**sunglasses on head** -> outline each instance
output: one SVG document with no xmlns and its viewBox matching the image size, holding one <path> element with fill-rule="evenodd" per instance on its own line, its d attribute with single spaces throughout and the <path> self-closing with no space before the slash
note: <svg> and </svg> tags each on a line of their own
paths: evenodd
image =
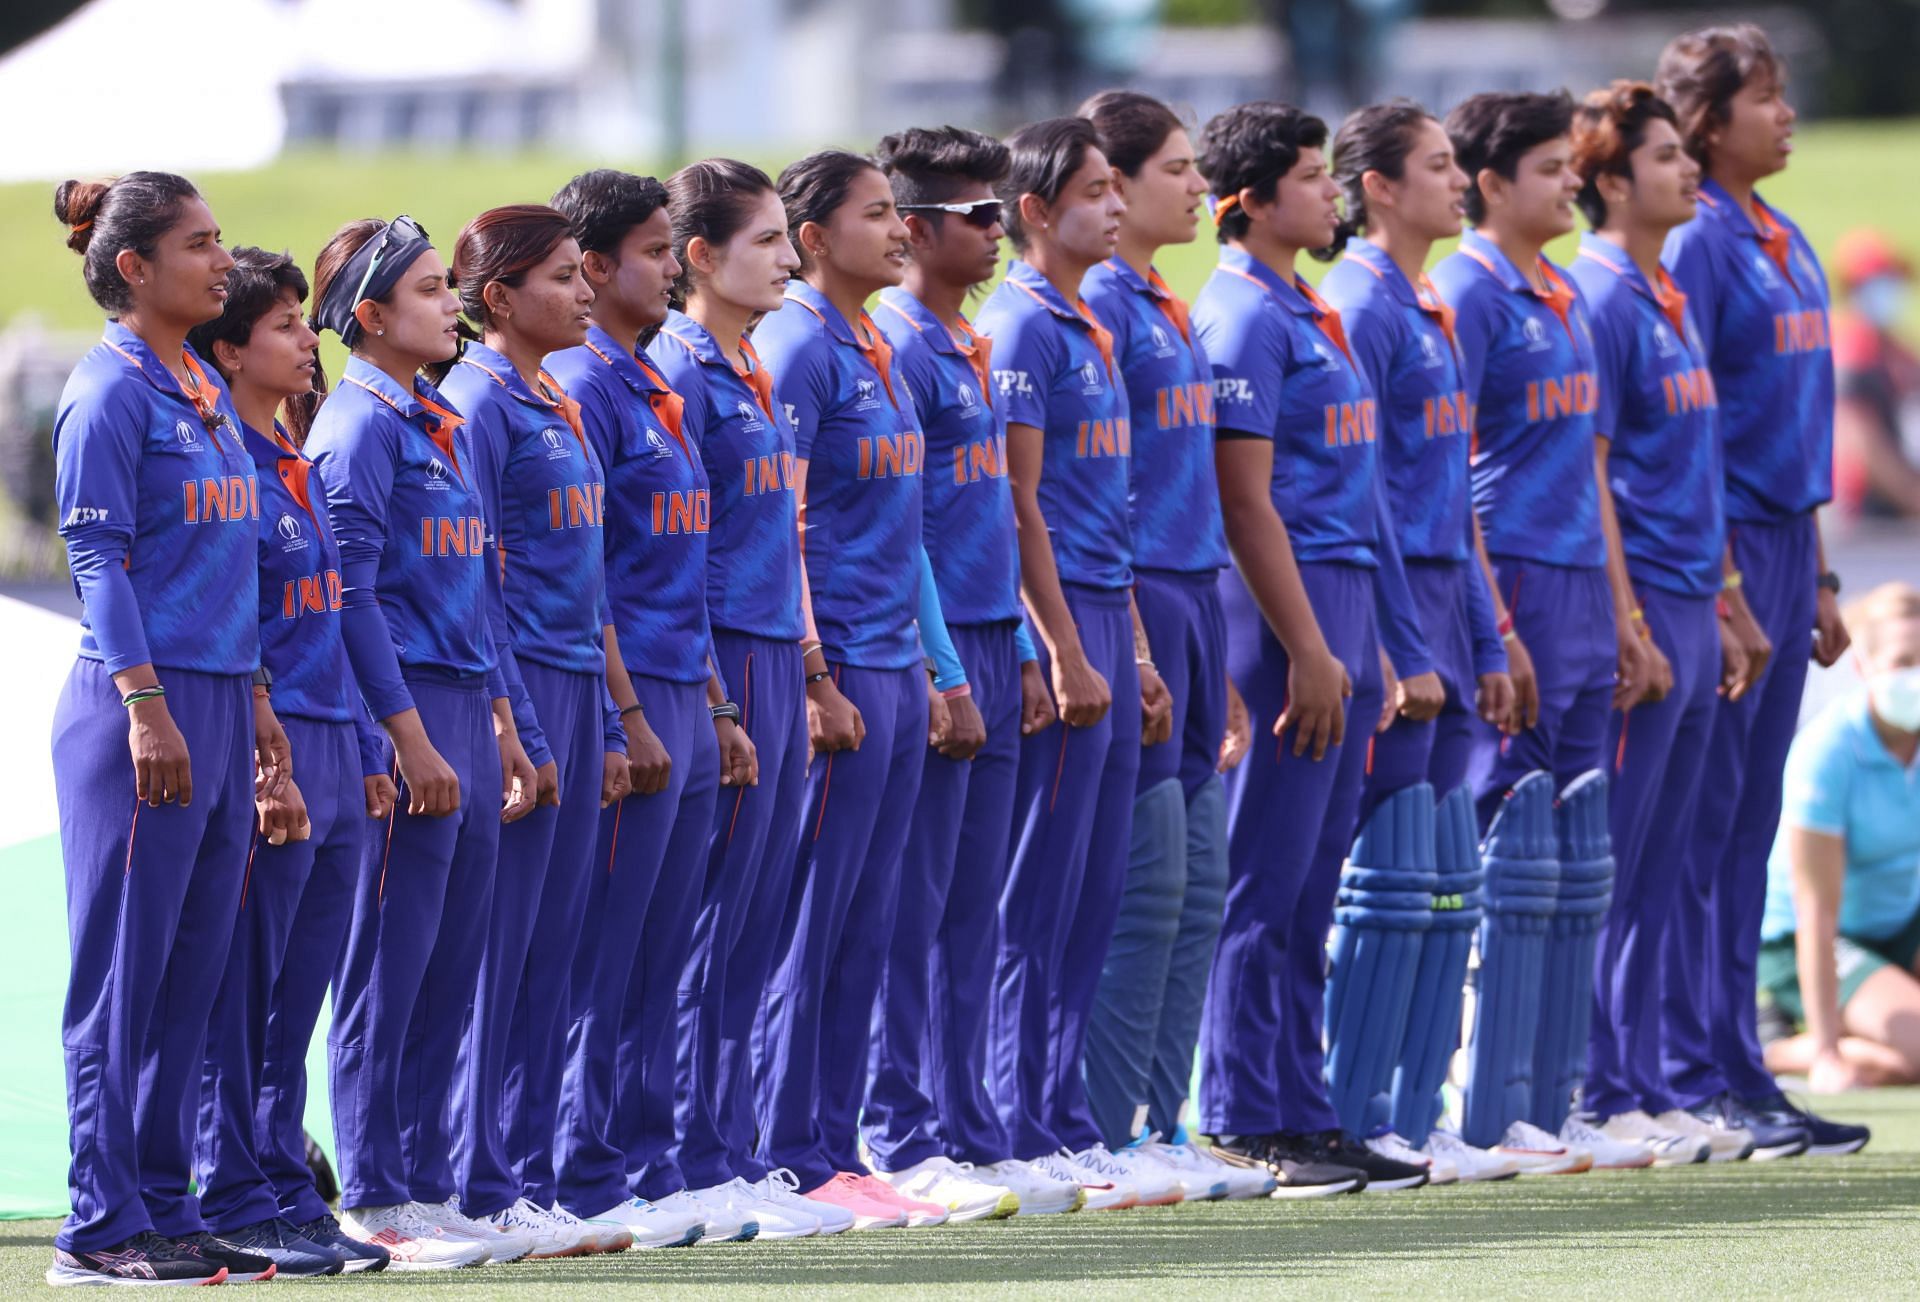
<svg viewBox="0 0 1920 1302">
<path fill-rule="evenodd" d="M 988 229 L 1001 221 L 1003 204 L 999 199 L 983 199 L 964 203 L 923 203 L 898 205 L 899 211 L 934 211 L 958 215 L 968 224 L 982 230 Z"/>
<path fill-rule="evenodd" d="M 366 269 L 351 301 L 357 306 L 363 299 L 367 288 L 381 264 L 390 244 L 395 247 L 403 247 L 418 240 L 425 240 L 429 238 L 426 233 L 410 216 L 402 214 L 386 225 L 379 235 Z"/>
</svg>

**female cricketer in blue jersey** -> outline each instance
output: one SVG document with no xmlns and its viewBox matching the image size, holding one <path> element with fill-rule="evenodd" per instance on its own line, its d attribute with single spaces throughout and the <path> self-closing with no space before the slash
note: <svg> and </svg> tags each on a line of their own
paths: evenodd
<svg viewBox="0 0 1920 1302">
<path fill-rule="evenodd" d="M 1046 1161 L 1051 1176 L 1081 1181 L 1092 1209 L 1133 1205 L 1138 1199 L 1126 1166 L 1113 1160 L 1088 1106 L 1082 1064 L 1093 1000 L 1123 889 L 1144 713 L 1163 731 L 1171 714 L 1132 607 L 1131 532 L 1128 517 L 1130 413 L 1111 335 L 1086 306 L 1079 291 L 1087 271 L 1113 253 L 1122 207 L 1093 124 L 1073 117 L 1025 126 L 1009 140 L 1012 168 L 999 189 L 1005 226 L 1020 256 L 978 317 L 979 330 L 993 340 L 993 373 L 1007 417 L 1007 469 L 1013 488 L 1023 596 L 1044 645 L 1040 670 L 1049 676 L 1062 727 L 1031 735 L 1023 743 L 1015 808 L 1016 846 L 1001 906 L 1002 935 L 990 1027 L 990 1088 L 1016 1158 Z"/>
<path fill-rule="evenodd" d="M 548 358 L 548 369 L 581 405 L 582 426 L 605 467 L 609 501 L 606 533 L 609 687 L 625 727 L 634 793 L 605 812 L 580 947 L 574 969 L 563 1125 L 561 1201 L 589 1217 L 626 1222 L 642 1247 L 704 1237 L 708 1220 L 701 1210 L 666 1205 L 689 1187 L 674 1158 L 676 1077 L 694 1045 L 682 1042 L 676 1004 L 706 874 L 704 853 L 720 789 L 754 781 L 754 754 L 712 671 L 705 585 L 711 509 L 708 476 L 682 402 L 638 348 L 665 318 L 680 265 L 674 257 L 666 188 L 655 179 L 601 169 L 575 177 L 553 199 L 572 224 L 596 298 L 585 344 Z M 769 1208 L 755 1209 L 762 1236 L 778 1237 Z M 795 1232 L 811 1232 L 817 1223 L 805 1217 Z"/>
<path fill-rule="evenodd" d="M 778 182 L 802 272 L 788 287 L 786 307 L 755 331 L 779 400 L 793 421 L 803 574 L 804 659 L 812 749 L 792 895 L 768 989 L 759 1088 L 762 1160 L 792 1169 L 809 1196 L 847 1206 L 875 1202 L 908 1212 L 910 1224 L 938 1224 L 948 1216 L 945 1206 L 905 1198 L 866 1172 L 858 1151 L 857 1120 L 865 1085 L 871 1017 L 900 887 L 900 862 L 927 747 L 928 697 L 918 636 L 924 437 L 913 398 L 865 301 L 903 276 L 908 240 L 886 177 L 869 158 L 828 150 L 789 165 Z"/>
<path fill-rule="evenodd" d="M 449 1104 L 467 1007 L 474 994 L 487 937 L 500 826 L 531 811 L 536 777 L 517 734 L 506 678 L 486 613 L 494 546 L 461 418 L 418 373 L 423 366 L 448 362 L 458 349 L 457 312 L 445 264 L 419 225 L 403 218 L 351 222 L 331 239 L 316 259 L 314 324 L 339 335 L 351 353 L 340 384 L 314 416 L 305 446 L 323 483 L 342 562 L 343 634 L 363 699 L 391 741 L 401 793 L 384 826 L 367 839 L 346 954 L 335 977 L 330 1052 L 334 1123 L 342 1176 L 342 1222 L 349 1234 L 387 1246 L 395 1269 L 448 1268 L 525 1254 L 532 1239 L 465 1218 L 448 1202 L 456 1194 Z"/>
<path fill-rule="evenodd" d="M 71 939 L 71 972 L 62 1026 L 71 1132 L 71 1212 L 56 1237 L 50 1284 L 210 1283 L 272 1276 L 272 1260 L 219 1248 L 208 1235 L 189 1187 L 203 1046 L 247 862 L 256 764 L 275 790 L 287 779 L 284 732 L 248 681 L 259 665 L 256 473 L 226 393 L 186 345 L 188 330 L 221 314 L 232 264 L 211 211 L 190 182 L 168 173 L 133 172 L 109 184 L 69 181 L 59 187 L 53 207 L 83 265 L 89 293 L 109 317 L 102 341 L 83 358 L 64 390 L 54 424 L 55 498 L 82 617 L 81 651 L 56 707 L 52 748 Z"/>
<path fill-rule="evenodd" d="M 1236 565 L 1220 577 L 1230 667 L 1256 726 L 1266 725 L 1279 744 L 1258 745 L 1228 782 L 1229 875 L 1224 923 L 1211 974 L 1204 1032 L 1201 1121 L 1226 1159 L 1272 1173 L 1280 1196 L 1318 1196 L 1361 1187 L 1395 1189 L 1426 1183 L 1426 1167 L 1376 1155 L 1340 1128 L 1323 1080 L 1324 954 L 1341 862 L 1351 841 L 1364 778 L 1365 745 L 1386 698 L 1378 629 L 1386 613 L 1402 617 L 1405 605 L 1389 601 L 1384 566 L 1397 575 L 1397 558 L 1377 507 L 1377 400 L 1335 313 L 1295 272 L 1299 253 L 1333 242 L 1339 190 L 1325 167 L 1326 125 L 1290 106 L 1260 101 L 1219 114 L 1202 129 L 1199 165 L 1208 182 L 1222 258 L 1195 303 L 1194 325 L 1213 367 L 1219 435 L 1218 473 L 1226 532 Z M 1412 641 L 1394 652 L 1398 669 L 1410 675 L 1427 672 L 1423 649 Z"/>
<path fill-rule="evenodd" d="M 1441 797 L 1463 785 L 1481 721 L 1511 732 L 1514 694 L 1467 482 L 1472 421 L 1453 316 L 1423 272 L 1434 242 L 1459 235 L 1467 183 L 1442 124 L 1414 103 L 1395 101 L 1361 108 L 1345 120 L 1334 137 L 1331 168 L 1344 193 L 1346 238 L 1323 252 L 1344 254 L 1321 284 L 1379 401 L 1381 497 L 1401 551 L 1418 627 L 1444 699 L 1434 715 L 1430 687 L 1420 679 L 1402 680 L 1390 725 L 1373 739 L 1359 821 L 1363 824 L 1381 799 L 1424 781 Z M 1424 1079 L 1417 1085 L 1407 1071 L 1422 1040 L 1409 1025 L 1392 1096 L 1392 1132 L 1368 1142 L 1392 1153 L 1401 1142 L 1458 1171 L 1462 1180 L 1498 1179 L 1515 1173 L 1512 1164 L 1469 1147 L 1454 1133 L 1434 1131 L 1438 1103 Z M 1424 1042 L 1453 1047 L 1459 1039 L 1461 969 L 1450 968 L 1432 995 L 1446 1025 Z M 1340 1035 L 1393 1033 L 1362 1022 L 1337 1028 Z"/>
<path fill-rule="evenodd" d="M 1079 113 L 1094 123 L 1125 206 L 1116 251 L 1087 273 L 1083 292 L 1094 315 L 1110 329 L 1129 399 L 1133 449 L 1130 498 L 1136 604 L 1172 707 L 1169 745 L 1144 748 L 1137 783 L 1127 881 L 1089 1032 L 1087 1078 L 1095 1117 L 1116 1149 L 1143 1138 L 1153 1158 L 1178 1168 L 1187 1197 L 1213 1197 L 1229 1184 L 1242 1193 L 1258 1193 L 1265 1180 L 1217 1162 L 1186 1141 L 1182 1118 L 1190 1085 L 1206 982 L 1222 915 L 1226 878 L 1224 793 L 1219 774 L 1231 700 L 1242 723 L 1246 715 L 1225 668 L 1225 631 L 1217 591 L 1218 571 L 1228 563 L 1214 466 L 1212 374 L 1182 301 L 1152 265 L 1161 247 L 1193 241 L 1207 184 L 1195 167 L 1192 141 L 1178 116 L 1161 101 L 1130 91 L 1105 91 L 1083 104 Z"/>
<path fill-rule="evenodd" d="M 922 529 L 934 587 L 967 682 L 938 690 L 979 721 L 971 741 L 954 725 L 932 739 L 903 859 L 903 884 L 879 999 L 862 1131 L 876 1174 L 910 1197 L 947 1204 L 957 1220 L 993 1214 L 1010 1190 L 1022 1216 L 1072 1210 L 1081 1199 L 1078 1184 L 1055 1179 L 1012 1157 L 1009 1142 L 985 1092 L 986 1002 L 978 996 L 990 983 L 1011 832 L 1020 739 L 1052 723 L 1052 711 L 1021 609 L 1012 497 L 1006 474 L 1005 408 L 991 384 L 991 341 L 975 332 L 962 309 L 970 292 L 996 275 L 1003 224 L 994 186 L 1011 167 L 1006 145 L 977 131 L 950 127 L 902 131 L 880 140 L 877 154 L 909 233 L 912 256 L 901 285 L 883 290 L 875 314 L 919 411 L 927 444 Z"/>
<path fill-rule="evenodd" d="M 343 597 L 339 552 L 313 469 L 275 418 L 282 404 L 312 392 L 318 336 L 301 316 L 308 281 L 290 256 L 246 247 L 235 251 L 223 315 L 194 329 L 188 341 L 227 381 L 256 470 L 263 520 L 259 541 L 261 663 L 272 679 L 271 696 L 299 758 L 299 781 L 261 802 L 261 821 L 239 897 L 239 914 L 209 1034 L 196 1156 L 202 1215 L 223 1244 L 272 1258 L 281 1277 L 383 1269 L 387 1250 L 346 1236 L 317 1190 L 305 1153 L 306 1057 L 329 980 L 343 950 L 369 820 L 385 819 L 395 794 L 384 755 L 356 690 L 340 626 Z"/>
<path fill-rule="evenodd" d="M 1836 663 L 1849 644 L 1837 603 L 1839 579 L 1827 569 L 1815 517 L 1832 493 L 1833 373 L 1826 278 L 1810 245 L 1794 224 L 1759 198 L 1754 187 L 1787 166 L 1795 113 L 1785 94 L 1786 70 L 1761 29 L 1742 24 L 1687 33 L 1670 43 L 1660 59 L 1654 86 L 1677 113 L 1682 136 L 1705 172 L 1698 215 L 1671 235 L 1662 259 L 1693 307 L 1718 394 L 1730 548 L 1723 584 L 1732 619 L 1722 626 L 1768 656 L 1752 690 L 1721 705 L 1707 754 L 1708 770 L 1691 841 L 1690 875 L 1669 933 L 1664 1021 L 1667 1078 L 1678 1102 L 1715 1124 L 1764 1125 L 1807 1131 L 1817 1147 L 1829 1122 L 1789 1105 L 1763 1066 L 1756 1029 L 1756 970 L 1767 863 L 1782 800 L 1782 776 L 1810 658 L 1825 666 Z"/>
<path fill-rule="evenodd" d="M 1592 229 L 1569 273 L 1588 303 L 1594 330 L 1599 388 L 1596 429 L 1605 457 L 1628 574 L 1648 634 L 1672 666 L 1673 690 L 1614 717 L 1610 730 L 1612 850 L 1616 866 L 1612 902 L 1600 936 L 1583 1108 L 1610 1136 L 1646 1141 L 1660 1158 L 1678 1147 L 1668 1136 L 1709 1137 L 1714 1157 L 1733 1161 L 1751 1150 L 1751 1137 L 1737 1130 L 1714 1131 L 1674 1106 L 1661 1071 L 1659 1023 L 1660 955 L 1683 864 L 1723 672 L 1716 608 L 1725 535 L 1715 390 L 1690 306 L 1658 260 L 1668 232 L 1693 217 L 1700 169 L 1684 150 L 1671 109 L 1644 83 L 1620 82 L 1590 95 L 1575 117 L 1572 168 L 1584 181 L 1577 200 Z"/>
<path fill-rule="evenodd" d="M 683 403 L 682 424 L 708 475 L 712 509 L 704 583 L 717 672 L 742 711 L 740 725 L 754 741 L 761 780 L 719 798 L 691 951 L 681 977 L 681 1061 L 673 1159 L 707 1211 L 712 1240 L 752 1233 L 752 1208 L 734 1206 L 735 1182 L 794 1193 L 756 1157 L 752 1041 L 776 935 L 786 914 L 808 748 L 801 662 L 800 565 L 791 424 L 775 400 L 772 379 L 745 334 L 754 318 L 783 309 L 785 285 L 800 262 L 789 241 L 786 211 L 770 179 L 757 169 L 729 159 L 710 159 L 684 168 L 667 181 L 673 252 L 682 269 L 673 291 L 677 306 L 648 347 L 648 357 Z"/>
<path fill-rule="evenodd" d="M 578 406 L 541 367 L 545 354 L 584 340 L 592 293 L 565 215 L 539 204 L 485 210 L 468 223 L 455 242 L 452 277 L 466 315 L 481 331 L 442 380 L 442 393 L 462 413 L 484 512 L 496 536 L 501 569 L 490 606 L 497 649 L 516 666 L 523 688 L 514 705 L 537 775 L 535 810 L 501 832 L 499 856 L 512 870 L 496 878 L 481 986 L 475 998 L 460 1082 L 455 1090 L 455 1161 L 462 1215 L 533 1237 L 535 1258 L 627 1245 L 625 1231 L 598 1232 L 564 1212 L 555 1214 L 551 1146 L 561 1084 L 567 984 L 583 916 L 599 809 L 627 792 L 625 738 L 606 706 L 604 541 L 605 477 L 580 424 Z"/>
</svg>

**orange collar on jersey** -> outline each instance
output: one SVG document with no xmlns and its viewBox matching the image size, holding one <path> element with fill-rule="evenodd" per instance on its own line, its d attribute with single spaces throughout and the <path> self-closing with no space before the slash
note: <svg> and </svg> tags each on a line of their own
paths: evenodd
<svg viewBox="0 0 1920 1302">
<path fill-rule="evenodd" d="M 290 494 L 319 525 L 320 515 L 315 511 L 310 499 L 309 482 L 313 466 L 289 440 L 277 419 L 269 433 L 273 442 L 285 455 L 276 459 L 277 472 Z"/>
<path fill-rule="evenodd" d="M 179 392 L 193 407 L 204 427 L 212 434 L 227 422 L 217 403 L 223 391 L 215 380 L 209 376 L 190 350 L 182 349 L 182 364 L 188 378 L 183 384 L 169 373 L 168 378 L 173 379 Z M 138 356 L 107 339 L 107 346 L 136 367 L 152 382 L 157 383 Z"/>
<path fill-rule="evenodd" d="M 1339 312 L 1329 304 L 1304 280 L 1296 277 L 1295 287 L 1313 308 L 1316 323 L 1321 330 L 1340 350 L 1352 365 L 1353 357 Z"/>
<path fill-rule="evenodd" d="M 950 325 L 942 324 L 945 336 L 955 352 L 966 359 L 976 376 L 982 398 L 991 408 L 993 400 L 990 365 L 991 339 L 976 332 L 963 315 L 958 315 Z M 925 336 L 926 329 L 913 315 L 883 296 L 880 307 L 892 312 L 917 332 Z M 931 319 L 932 313 L 915 299 L 915 305 Z"/>
<path fill-rule="evenodd" d="M 545 369 L 536 372 L 536 383 L 525 387 L 536 400 L 560 416 L 575 435 L 583 451 L 590 454 L 581 421 L 579 404 L 567 395 L 555 379 Z M 461 358 L 462 363 L 473 366 L 485 374 L 501 387 L 513 393 L 513 387 L 504 376 L 469 353 Z"/>
<path fill-rule="evenodd" d="M 416 383 L 412 391 L 412 398 L 429 418 L 424 431 L 435 445 L 449 457 L 455 473 L 464 481 L 464 472 L 459 460 L 454 434 L 465 422 L 464 418 L 452 410 L 433 401 L 420 392 Z M 343 382 L 352 384 L 371 394 L 411 423 L 410 415 L 388 395 L 352 375 L 343 376 Z"/>
<path fill-rule="evenodd" d="M 1791 247 L 1791 235 L 1756 193 L 1752 198 L 1754 221 L 1763 250 L 1790 282 L 1795 283 L 1790 261 Z"/>
<path fill-rule="evenodd" d="M 1521 277 L 1521 287 L 1548 306 L 1561 321 L 1570 338 L 1574 338 L 1570 311 L 1576 296 L 1573 288 L 1542 255 L 1536 264 L 1549 289 L 1543 292 Z M 1478 263 L 1498 279 L 1501 273 L 1493 262 L 1478 250 L 1462 244 L 1460 251 Z"/>
<path fill-rule="evenodd" d="M 776 420 L 775 401 L 772 379 L 750 341 L 744 335 L 740 341 L 741 353 L 748 363 L 747 369 L 733 368 L 736 374 L 752 391 L 758 404 L 771 420 Z"/>
<path fill-rule="evenodd" d="M 1650 286 L 1634 285 L 1635 289 L 1651 298 L 1661 310 L 1682 339 L 1686 340 L 1686 318 L 1687 296 L 1675 284 L 1664 266 L 1656 265 L 1654 279 Z M 1603 253 L 1583 244 L 1578 255 L 1602 266 L 1631 284 L 1628 270 Z"/>
<path fill-rule="evenodd" d="M 1115 378 L 1114 344 L 1113 336 L 1095 317 L 1082 298 L 1077 297 L 1072 309 L 1088 327 L 1098 350 L 1102 357 L 1109 379 Z M 1051 312 L 1057 310 L 1046 301 L 1045 297 L 1032 287 L 1019 281 L 1009 278 L 1008 282 L 1023 291 Z"/>
<path fill-rule="evenodd" d="M 897 409 L 900 404 L 892 383 L 892 347 L 869 315 L 863 308 L 850 328 L 854 344 L 878 375 L 891 403 Z M 828 324 L 825 314 L 805 298 L 790 293 L 788 299 L 809 311 L 824 325 Z"/>
<path fill-rule="evenodd" d="M 1149 267 L 1147 281 L 1155 292 L 1153 297 L 1157 307 L 1168 319 L 1187 343 L 1192 345 L 1192 334 L 1188 305 L 1172 291 L 1156 268 Z"/>
</svg>

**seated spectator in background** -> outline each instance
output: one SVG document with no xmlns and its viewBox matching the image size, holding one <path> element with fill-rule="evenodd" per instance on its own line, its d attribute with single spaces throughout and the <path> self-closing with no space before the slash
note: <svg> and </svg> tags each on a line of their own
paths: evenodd
<svg viewBox="0 0 1920 1302">
<path fill-rule="evenodd" d="M 1842 237 L 1831 266 L 1838 284 L 1840 304 L 1832 323 L 1838 397 L 1835 427 L 1835 487 L 1838 504 L 1849 516 L 1873 518 L 1920 518 L 1920 358 L 1897 334 L 1910 299 L 1913 269 L 1878 232 L 1861 228 Z"/>
<path fill-rule="evenodd" d="M 1783 814 L 1770 865 L 1759 974 L 1762 995 L 1805 1030 L 1767 1045 L 1766 1064 L 1774 1073 L 1806 1073 L 1813 1091 L 1825 1093 L 1863 1086 L 1920 1083 L 1920 762 L 1920 589 L 1899 582 L 1876 588 L 1847 612 L 1866 691 L 1833 703 L 1796 736 L 1787 762 Z"/>
</svg>

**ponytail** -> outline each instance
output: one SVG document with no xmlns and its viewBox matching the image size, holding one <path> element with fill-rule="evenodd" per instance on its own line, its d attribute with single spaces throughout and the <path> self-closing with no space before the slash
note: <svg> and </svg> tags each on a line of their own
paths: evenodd
<svg viewBox="0 0 1920 1302">
<path fill-rule="evenodd" d="M 1431 114 L 1411 100 L 1397 99 L 1361 108 L 1347 117 L 1334 137 L 1329 170 L 1342 191 L 1343 215 L 1328 247 L 1310 250 L 1311 257 L 1323 262 L 1332 262 L 1352 238 L 1364 234 L 1368 228 L 1364 176 L 1372 171 L 1396 182 L 1404 177 L 1406 161 L 1422 123 L 1433 120 Z"/>
<path fill-rule="evenodd" d="M 67 179 L 55 189 L 53 213 L 67 228 L 65 246 L 84 257 L 84 282 L 97 305 L 115 317 L 133 308 L 132 292 L 116 263 L 120 253 L 129 250 L 151 259 L 160 241 L 179 220 L 183 202 L 200 197 L 196 188 L 183 177 L 169 173 L 136 170 L 108 183 Z"/>
</svg>

